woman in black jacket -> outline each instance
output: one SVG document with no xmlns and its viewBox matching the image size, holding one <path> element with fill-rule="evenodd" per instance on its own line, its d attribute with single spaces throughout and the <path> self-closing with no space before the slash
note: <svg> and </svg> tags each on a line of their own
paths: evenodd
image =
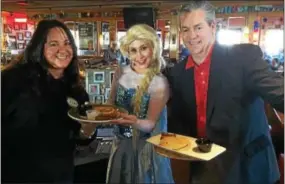
<svg viewBox="0 0 285 184">
<path fill-rule="evenodd" d="M 79 133 L 81 124 L 72 120 L 67 115 L 68 107 L 67 98 L 72 97 L 80 103 L 88 102 L 88 96 L 83 87 L 80 85 L 77 58 L 77 52 L 74 40 L 68 28 L 61 22 L 54 20 L 44 20 L 39 23 L 35 32 L 25 51 L 23 60 L 2 72 L 2 81 L 1 96 L 2 102 L 1 106 L 2 120 L 2 182 L 25 183 L 66 183 L 72 182 L 73 178 L 75 139 Z M 89 130 L 94 127 L 87 125 L 83 127 Z"/>
</svg>

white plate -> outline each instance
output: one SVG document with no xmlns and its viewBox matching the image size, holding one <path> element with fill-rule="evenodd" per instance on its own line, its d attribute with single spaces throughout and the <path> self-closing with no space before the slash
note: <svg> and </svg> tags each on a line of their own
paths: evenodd
<svg viewBox="0 0 285 184">
<path fill-rule="evenodd" d="M 82 116 L 78 113 L 77 109 L 73 108 L 68 111 L 68 116 L 72 119 L 78 121 L 89 123 L 101 124 L 102 123 L 109 123 L 114 120 L 118 120 L 123 118 L 118 117 L 113 119 L 97 120 L 90 120 L 86 118 L 88 117 Z M 95 108 L 97 107 L 95 106 L 99 107 L 103 107 L 101 106 L 106 107 L 114 107 L 121 113 L 128 113 L 125 109 L 118 107 L 116 107 L 112 105 L 97 105 L 93 104 L 92 106 Z"/>
</svg>

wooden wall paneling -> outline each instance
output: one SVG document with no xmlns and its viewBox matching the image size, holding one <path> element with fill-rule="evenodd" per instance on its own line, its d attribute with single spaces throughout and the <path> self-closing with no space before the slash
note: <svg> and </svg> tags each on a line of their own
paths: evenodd
<svg viewBox="0 0 285 184">
<path fill-rule="evenodd" d="M 97 52 L 98 50 L 97 54 L 98 56 L 102 55 L 100 54 L 102 49 L 101 45 L 102 43 L 101 44 L 102 40 L 102 30 L 101 26 L 102 28 L 102 23 L 101 21 L 97 21 L 96 23 L 97 29 L 97 40 L 98 38 L 97 45 Z"/>
<path fill-rule="evenodd" d="M 179 41 L 178 22 L 178 16 L 174 14 L 171 15 L 170 24 L 170 46 L 169 55 L 170 59 L 178 59 L 179 49 L 179 44 L 178 46 Z"/>
<path fill-rule="evenodd" d="M 109 21 L 109 27 L 110 37 L 110 41 L 116 41 L 117 39 L 116 40 L 117 30 L 117 20 L 113 20 Z"/>
</svg>

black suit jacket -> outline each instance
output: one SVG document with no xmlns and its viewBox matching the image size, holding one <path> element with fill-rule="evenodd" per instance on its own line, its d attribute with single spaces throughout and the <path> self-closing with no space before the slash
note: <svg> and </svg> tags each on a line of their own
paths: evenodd
<svg viewBox="0 0 285 184">
<path fill-rule="evenodd" d="M 274 181 L 278 178 L 278 171 L 270 137 L 265 113 L 263 100 L 265 100 L 277 109 L 283 112 L 284 108 L 284 78 L 277 73 L 270 71 L 267 64 L 262 58 L 262 53 L 259 47 L 251 44 L 243 44 L 230 47 L 226 47 L 215 44 L 213 50 L 211 61 L 210 70 L 207 103 L 207 111 L 206 132 L 208 137 L 214 142 L 227 148 L 227 152 L 217 158 L 224 169 L 225 181 L 234 179 L 236 182 L 249 183 L 255 182 Z M 168 131 L 177 133 L 197 137 L 196 116 L 195 85 L 194 84 L 194 68 L 185 69 L 187 59 L 173 67 L 168 76 L 172 92 L 172 96 L 170 104 L 169 124 Z M 264 155 L 254 161 L 251 161 L 251 165 L 246 164 L 241 164 L 243 160 L 254 157 L 263 150 Z M 260 167 L 268 167 L 257 173 L 253 168 L 259 164 Z M 260 159 L 268 159 L 263 164 Z M 246 172 L 242 172 L 241 169 L 246 169 Z M 258 175 L 252 177 L 253 173 Z M 275 171 L 277 174 L 271 174 Z M 238 164 L 238 166 L 233 165 Z"/>
</svg>

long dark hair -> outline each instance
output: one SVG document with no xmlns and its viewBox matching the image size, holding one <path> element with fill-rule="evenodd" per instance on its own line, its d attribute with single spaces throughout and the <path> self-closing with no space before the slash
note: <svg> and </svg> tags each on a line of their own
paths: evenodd
<svg viewBox="0 0 285 184">
<path fill-rule="evenodd" d="M 24 55 L 24 62 L 27 63 L 35 64 L 36 63 L 40 64 L 43 69 L 47 71 L 49 65 L 44 55 L 44 46 L 47 40 L 47 35 L 48 37 L 49 31 L 53 28 L 61 28 L 66 34 L 70 42 L 73 52 L 73 56 L 71 62 L 65 70 L 64 73 L 64 78 L 68 80 L 68 81 L 72 86 L 74 85 L 78 85 L 80 81 L 78 64 L 77 49 L 74 39 L 70 31 L 65 24 L 57 20 L 43 20 L 38 23 L 38 24 L 36 29 L 32 37 L 25 50 Z"/>
</svg>

